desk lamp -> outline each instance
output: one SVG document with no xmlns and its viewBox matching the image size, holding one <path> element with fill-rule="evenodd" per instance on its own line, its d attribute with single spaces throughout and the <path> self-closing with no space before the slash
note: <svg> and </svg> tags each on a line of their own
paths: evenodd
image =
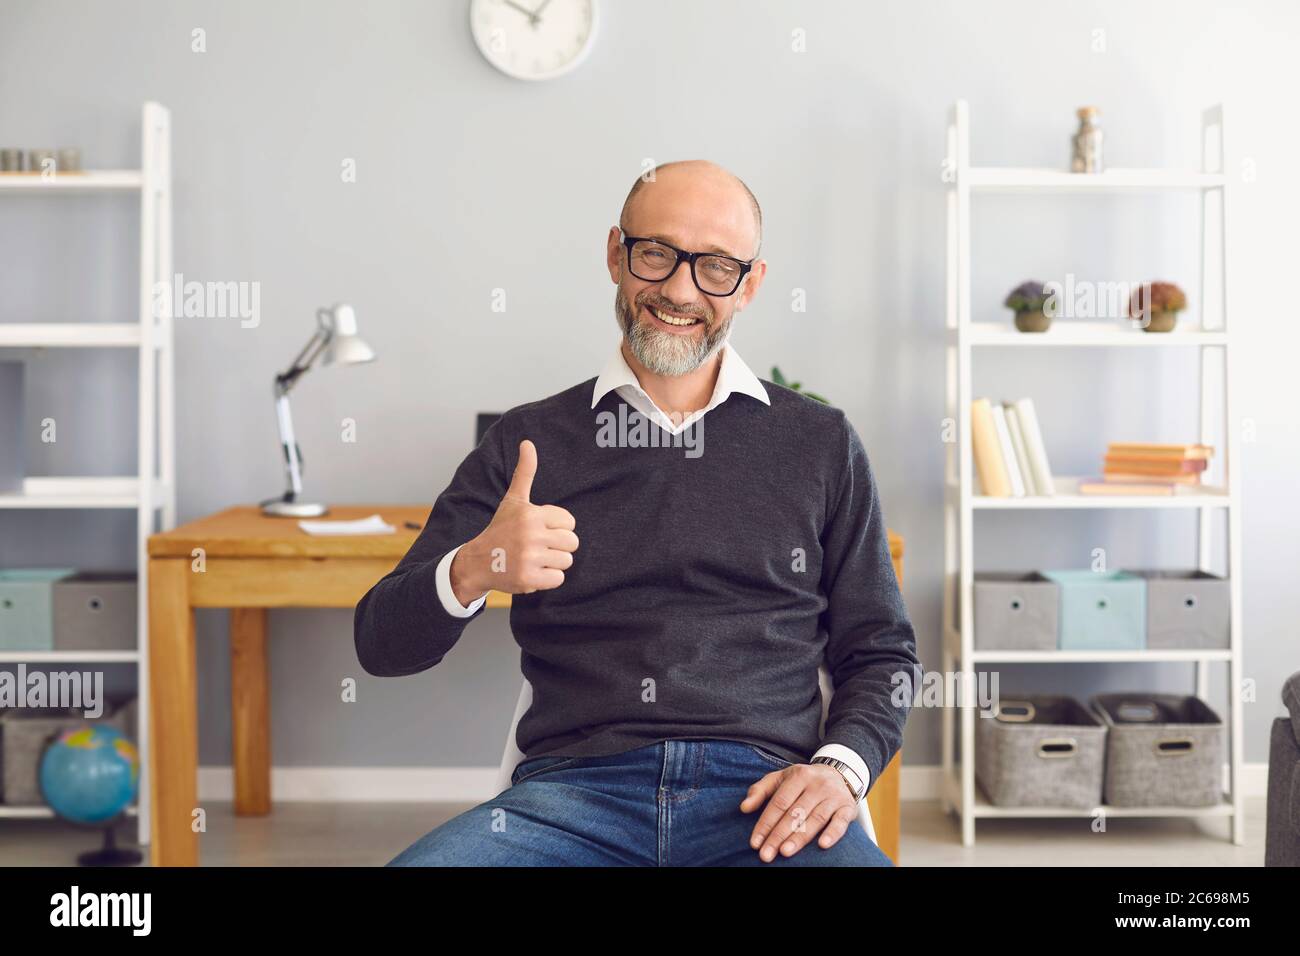
<svg viewBox="0 0 1300 956">
<path fill-rule="evenodd" d="M 303 457 L 294 435 L 289 398 L 289 393 L 302 375 L 311 369 L 319 357 L 321 367 L 353 365 L 373 361 L 376 356 L 374 350 L 358 336 L 355 314 L 351 306 L 337 303 L 331 308 L 319 308 L 316 314 L 317 329 L 289 368 L 275 377 L 274 390 L 280 439 L 284 454 L 288 486 L 282 496 L 262 502 L 262 511 L 265 515 L 287 517 L 313 517 L 326 514 L 328 509 L 324 504 L 299 501 L 302 490 Z"/>
</svg>

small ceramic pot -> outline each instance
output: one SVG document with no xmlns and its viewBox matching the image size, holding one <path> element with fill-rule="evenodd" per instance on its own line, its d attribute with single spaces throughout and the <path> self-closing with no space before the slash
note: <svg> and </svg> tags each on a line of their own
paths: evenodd
<svg viewBox="0 0 1300 956">
<path fill-rule="evenodd" d="M 1173 330 L 1175 326 L 1177 313 L 1172 311 L 1155 311 L 1150 314 L 1149 323 L 1142 329 L 1147 332 L 1169 332 Z"/>
<path fill-rule="evenodd" d="M 1019 311 L 1015 313 L 1015 326 L 1021 332 L 1046 332 L 1051 325 L 1051 318 L 1042 311 Z"/>
</svg>

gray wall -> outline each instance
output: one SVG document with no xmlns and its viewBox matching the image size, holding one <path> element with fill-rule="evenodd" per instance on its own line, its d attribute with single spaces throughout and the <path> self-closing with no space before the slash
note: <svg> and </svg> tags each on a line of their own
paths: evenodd
<svg viewBox="0 0 1300 956">
<path fill-rule="evenodd" d="M 1247 708 L 1247 760 L 1262 761 L 1282 678 L 1299 667 L 1295 476 L 1300 444 L 1292 401 L 1298 333 L 1290 312 L 1297 214 L 1294 44 L 1300 19 L 1290 3 L 953 3 L 605 2 L 594 55 L 575 75 L 542 85 L 510 81 L 485 64 L 469 40 L 466 2 L 90 2 L 7 0 L 0 12 L 0 137 L 6 145 L 81 144 L 88 166 L 137 165 L 140 103 L 155 98 L 173 110 L 176 267 L 191 279 L 261 283 L 262 324 L 246 330 L 233 318 L 177 321 L 179 494 L 182 520 L 270 495 L 282 486 L 268 384 L 309 333 L 315 306 L 349 300 L 381 359 L 373 366 L 309 376 L 296 397 L 310 493 L 335 502 L 431 502 L 471 446 L 473 415 L 549 395 L 594 374 L 616 341 L 603 238 L 644 158 L 711 157 L 744 177 L 764 204 L 769 281 L 734 333 L 738 350 L 763 376 L 775 362 L 849 411 L 880 478 L 886 521 L 907 539 L 906 592 L 927 667 L 939 667 L 945 205 L 939 178 L 946 110 L 958 96 L 970 100 L 976 163 L 1061 165 L 1078 104 L 1101 106 L 1112 166 L 1195 165 L 1200 108 L 1227 102 L 1232 172 L 1253 164 L 1232 211 L 1234 313 L 1242 331 L 1240 410 L 1258 436 L 1245 446 L 1245 660 L 1260 700 Z M 503 612 L 489 612 L 439 668 L 386 681 L 362 674 L 353 653 L 349 612 L 273 612 L 274 759 L 278 765 L 487 765 L 496 762 L 517 687 L 517 656 Z M 973 235 L 975 318 L 1005 318 L 1000 296 L 1025 278 L 1170 279 L 1196 290 L 1196 206 L 1186 197 L 1035 200 L 979 198 Z M 1186 356 L 1096 350 L 989 354 L 976 373 L 975 394 L 1036 398 L 1053 464 L 1062 474 L 1095 470 L 1106 440 L 1193 438 L 1195 367 Z M 5 199 L 0 321 L 113 320 L 134 315 L 136 218 L 129 199 Z M 29 424 L 50 414 L 61 423 L 57 445 L 30 444 L 34 473 L 109 474 L 133 469 L 133 359 L 116 354 L 30 354 Z M 980 568 L 1086 566 L 1092 547 L 1107 547 L 1111 565 L 1185 565 L 1193 555 L 1191 515 L 1049 513 L 978 516 Z M 0 566 L 67 562 L 108 568 L 132 561 L 132 518 L 122 513 L 0 513 Z M 224 613 L 203 612 L 200 624 L 201 763 L 229 763 L 229 677 Z M 1190 688 L 1190 666 L 1060 668 L 1008 669 L 1002 686 Z M 917 710 L 905 743 L 909 763 L 938 762 L 939 714 Z M 358 677 L 360 701 L 340 703 L 340 680 Z M 358 442 L 340 442 L 342 418 L 358 421 Z M 791 312 L 792 289 L 807 289 L 809 312 Z M 206 29 L 207 53 L 190 52 L 193 28 Z M 495 287 L 507 289 L 508 312 L 489 309 Z M 340 181 L 344 159 L 356 159 L 358 182 Z M 793 29 L 806 30 L 807 53 L 791 52 Z M 1091 50 L 1096 30 L 1105 30 L 1106 52 Z"/>
</svg>

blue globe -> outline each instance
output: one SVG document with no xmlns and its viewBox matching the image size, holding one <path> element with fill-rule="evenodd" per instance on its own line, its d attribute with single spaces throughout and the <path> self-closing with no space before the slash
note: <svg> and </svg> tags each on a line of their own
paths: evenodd
<svg viewBox="0 0 1300 956">
<path fill-rule="evenodd" d="M 39 774 L 40 785 L 45 799 L 59 816 L 77 823 L 98 824 L 116 818 L 135 799 L 138 788 L 140 765 L 137 749 L 125 736 L 112 727 L 87 725 L 65 731 L 47 747 L 42 757 Z"/>
</svg>

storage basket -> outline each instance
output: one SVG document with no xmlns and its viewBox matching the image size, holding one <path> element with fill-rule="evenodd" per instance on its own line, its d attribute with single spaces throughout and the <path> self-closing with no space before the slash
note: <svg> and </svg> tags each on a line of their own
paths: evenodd
<svg viewBox="0 0 1300 956">
<path fill-rule="evenodd" d="M 1106 730 L 1096 716 L 1072 697 L 1035 695 L 1001 699 L 994 710 L 976 716 L 976 777 L 991 803 L 1001 806 L 1051 806 L 1093 808 L 1101 802 Z"/>
<path fill-rule="evenodd" d="M 1222 802 L 1222 722 L 1206 703 L 1195 697 L 1164 694 L 1125 693 L 1094 696 L 1092 705 L 1108 730 L 1104 790 L 1106 803 L 1117 806 L 1206 806 Z"/>
</svg>

